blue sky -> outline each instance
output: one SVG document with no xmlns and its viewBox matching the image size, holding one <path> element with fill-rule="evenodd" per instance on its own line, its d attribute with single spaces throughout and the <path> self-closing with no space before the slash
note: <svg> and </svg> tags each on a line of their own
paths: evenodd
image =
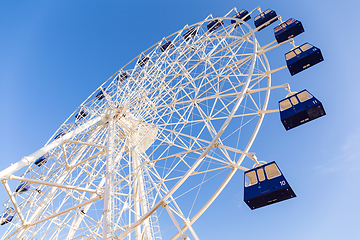
<svg viewBox="0 0 360 240">
<path fill-rule="evenodd" d="M 283 128 L 276 113 L 267 115 L 252 149 L 257 155 L 270 161 L 275 160 L 296 193 L 297 198 L 253 211 L 249 210 L 243 201 L 243 174 L 239 171 L 220 196 L 197 224 L 200 239 L 239 239 L 251 237 L 255 239 L 348 239 L 357 235 L 358 219 L 360 212 L 357 202 L 360 196 L 358 189 L 360 131 L 358 121 L 359 114 L 357 104 L 359 87 L 358 74 L 359 33 L 357 24 L 360 2 L 347 0 L 341 1 L 282 1 L 197 1 L 53 1 L 0 1 L 0 86 L 2 98 L 0 102 L 0 140 L 1 166 L 5 167 L 42 147 L 58 127 L 78 106 L 88 96 L 104 81 L 120 68 L 150 46 L 186 25 L 201 21 L 209 15 L 222 16 L 234 7 L 250 10 L 258 6 L 263 10 L 271 7 L 286 20 L 291 17 L 301 20 L 306 32 L 294 39 L 297 45 L 307 42 L 321 48 L 325 61 L 293 77 L 285 70 L 273 75 L 274 84 L 289 83 L 295 92 L 306 88 L 323 103 L 327 116 L 287 132 Z M 291 48 L 288 44 L 269 55 L 270 66 L 274 68 L 285 65 L 283 54 Z M 259 42 L 263 45 L 273 40 L 272 26 L 258 33 Z M 280 99 L 286 95 L 285 91 L 278 91 L 271 95 L 269 108 L 274 109 Z M 7 200 L 3 188 L 0 195 L 0 204 Z M 5 230 L 0 227 L 0 236 Z"/>
</svg>

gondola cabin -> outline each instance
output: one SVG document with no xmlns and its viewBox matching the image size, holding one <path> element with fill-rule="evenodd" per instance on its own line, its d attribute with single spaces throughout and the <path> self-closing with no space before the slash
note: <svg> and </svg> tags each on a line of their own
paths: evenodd
<svg viewBox="0 0 360 240">
<path fill-rule="evenodd" d="M 233 18 L 237 18 L 242 20 L 246 22 L 247 21 L 252 18 L 250 17 L 252 16 L 248 15 L 248 11 L 243 9 L 244 10 L 242 10 L 234 15 Z M 236 22 L 236 20 L 231 20 L 231 24 L 237 23 Z"/>
<path fill-rule="evenodd" d="M 254 19 L 254 23 L 257 28 L 263 25 L 262 27 L 257 30 L 259 31 L 276 21 L 279 19 L 274 17 L 278 16 L 274 10 L 267 9 L 267 10 L 261 13 L 257 16 Z"/>
<path fill-rule="evenodd" d="M 292 198 L 297 197 L 287 181 L 274 161 L 269 163 L 255 168 L 245 172 L 244 202 L 249 206 L 251 210 L 266 206 L 274 203 L 283 201 Z"/>
<path fill-rule="evenodd" d="M 105 93 L 104 95 L 105 87 L 104 90 L 101 90 L 99 91 L 95 97 L 99 100 L 101 100 L 105 97 Z"/>
<path fill-rule="evenodd" d="M 278 26 L 274 28 L 274 31 L 275 37 L 278 43 L 279 43 L 283 42 L 300 34 L 305 31 L 304 30 L 304 29 L 301 22 L 292 18 L 291 18 L 285 22 L 282 23 Z"/>
<path fill-rule="evenodd" d="M 166 50 L 171 48 L 172 46 L 173 48 L 173 43 L 172 45 L 171 40 L 167 41 L 160 47 L 160 48 L 162 52 L 166 51 Z"/>
<path fill-rule="evenodd" d="M 36 160 L 35 160 L 34 164 L 40 167 L 41 166 L 47 162 L 47 157 L 48 156 L 44 155 L 42 156 Z"/>
<path fill-rule="evenodd" d="M 26 182 L 23 181 L 22 180 L 16 189 L 15 192 L 19 193 L 20 194 L 26 192 L 30 189 L 30 184 Z"/>
<path fill-rule="evenodd" d="M 195 28 L 196 27 L 192 27 L 190 28 L 186 31 L 185 32 L 183 35 L 184 40 L 187 41 L 196 35 L 197 31 Z"/>
<path fill-rule="evenodd" d="M 306 43 L 296 48 L 285 54 L 286 62 L 288 68 L 292 76 L 293 75 L 294 75 L 322 61 L 323 61 L 323 57 L 319 48 L 315 47 L 308 43 Z"/>
<path fill-rule="evenodd" d="M 321 102 L 313 96 L 306 90 L 304 90 L 298 93 L 279 101 L 279 108 L 281 121 L 283 124 L 286 130 L 289 130 L 303 124 L 313 120 L 319 117 L 326 115 L 326 114 Z"/>
<path fill-rule="evenodd" d="M 218 19 L 211 21 L 207 26 L 207 28 L 210 33 L 217 29 L 225 23 L 222 20 Z"/>
<path fill-rule="evenodd" d="M 11 207 L 8 207 L 3 213 L 1 217 L 0 224 L 1 225 L 3 225 L 7 223 L 11 222 L 15 214 L 15 210 Z"/>
<path fill-rule="evenodd" d="M 150 58 L 147 56 L 145 56 L 141 58 L 138 62 L 138 63 L 142 68 L 145 64 L 146 66 L 146 64 L 149 60 Z"/>
<path fill-rule="evenodd" d="M 78 114 L 76 114 L 75 118 L 78 120 L 80 120 L 88 115 L 88 114 L 85 110 L 81 110 Z"/>
<path fill-rule="evenodd" d="M 127 72 L 121 72 L 121 74 L 120 72 L 116 78 L 116 80 L 120 81 L 121 82 L 127 79 L 129 76 Z"/>
<path fill-rule="evenodd" d="M 65 130 L 61 130 L 54 138 L 56 140 L 60 138 L 61 137 L 66 134 L 66 131 Z"/>
</svg>

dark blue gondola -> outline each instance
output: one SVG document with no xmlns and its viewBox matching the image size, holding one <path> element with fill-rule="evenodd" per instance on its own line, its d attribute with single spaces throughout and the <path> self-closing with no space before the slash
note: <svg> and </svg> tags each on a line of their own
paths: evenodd
<svg viewBox="0 0 360 240">
<path fill-rule="evenodd" d="M 85 110 L 81 110 L 75 117 L 76 119 L 80 120 L 88 115 L 88 114 Z"/>
<path fill-rule="evenodd" d="M 173 45 L 171 41 L 169 40 L 165 42 L 160 48 L 162 52 L 166 51 L 166 50 L 171 48 L 172 46 L 173 48 Z"/>
<path fill-rule="evenodd" d="M 15 192 L 19 193 L 20 194 L 25 192 L 29 190 L 30 186 L 30 184 L 26 182 L 22 181 L 21 181 L 19 185 L 16 189 Z"/>
<path fill-rule="evenodd" d="M 44 155 L 42 156 L 35 161 L 34 164 L 40 167 L 41 166 L 47 162 L 47 157 L 48 156 Z"/>
<path fill-rule="evenodd" d="M 67 133 L 63 130 L 61 130 L 54 138 L 55 140 L 60 138 L 62 136 L 66 134 Z"/>
<path fill-rule="evenodd" d="M 285 22 L 282 23 L 274 29 L 274 31 L 275 37 L 278 43 L 279 43 L 283 42 L 300 34 L 305 31 L 304 30 L 304 29 L 301 22 L 295 19 L 291 18 Z"/>
<path fill-rule="evenodd" d="M 4 212 L 1 217 L 0 224 L 1 225 L 3 225 L 7 223 L 11 222 L 15 214 L 15 210 L 11 207 L 8 207 Z"/>
<path fill-rule="evenodd" d="M 292 198 L 296 197 L 294 192 L 274 161 L 269 163 L 255 168 L 245 172 L 244 202 L 249 206 L 251 210 L 266 206 L 274 203 L 283 201 Z"/>
<path fill-rule="evenodd" d="M 319 48 L 315 47 L 308 43 L 307 43 L 295 48 L 289 52 L 285 54 L 285 55 L 287 66 L 292 76 L 293 75 L 294 75 L 322 61 L 323 61 L 323 57 Z"/>
<path fill-rule="evenodd" d="M 279 102 L 280 117 L 283 124 L 286 130 L 289 130 L 307 122 L 311 121 L 319 117 L 326 115 L 326 114 L 321 102 L 310 94 L 306 89 L 300 92 L 284 99 Z"/>
<path fill-rule="evenodd" d="M 104 92 L 106 88 L 104 88 L 104 89 L 99 91 L 95 97 L 99 100 L 102 100 L 105 96 Z"/>
<path fill-rule="evenodd" d="M 145 56 L 141 58 L 138 62 L 138 64 L 142 67 L 148 62 L 150 58 L 147 56 Z"/>
<path fill-rule="evenodd" d="M 254 23 L 256 27 L 258 27 L 264 24 L 265 24 L 264 26 L 258 29 L 258 31 L 259 31 L 276 21 L 279 19 L 275 18 L 277 15 L 275 11 L 273 10 L 267 9 L 267 10 L 261 13 L 257 16 L 254 19 Z M 273 19 L 274 18 L 276 19 Z"/>
<path fill-rule="evenodd" d="M 212 32 L 224 24 L 224 22 L 222 20 L 218 19 L 211 21 L 207 26 L 208 31 L 211 32 Z"/>
<path fill-rule="evenodd" d="M 193 37 L 197 34 L 197 29 L 196 31 L 195 27 L 192 27 L 188 29 L 183 35 L 184 40 L 187 41 Z"/>
<path fill-rule="evenodd" d="M 120 81 L 121 82 L 125 80 L 129 77 L 129 74 L 126 72 L 121 72 L 121 74 L 120 72 L 116 78 L 116 80 Z"/>
<path fill-rule="evenodd" d="M 236 18 L 241 19 L 246 22 L 247 21 L 252 18 L 251 17 L 250 15 L 246 16 L 248 13 L 248 11 L 243 9 L 244 10 L 242 10 L 234 15 L 233 18 Z M 236 22 L 235 20 L 231 20 L 231 24 L 237 23 Z"/>
</svg>

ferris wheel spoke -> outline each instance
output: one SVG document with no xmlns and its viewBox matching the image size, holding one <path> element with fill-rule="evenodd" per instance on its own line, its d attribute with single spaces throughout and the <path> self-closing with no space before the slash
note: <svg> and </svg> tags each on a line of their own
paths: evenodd
<svg viewBox="0 0 360 240">
<path fill-rule="evenodd" d="M 172 195 L 170 198 L 171 199 L 166 205 L 166 207 L 169 207 L 169 211 L 170 210 L 180 217 L 180 218 L 185 224 L 185 226 L 181 229 L 183 230 L 179 230 L 179 226 L 177 227 L 179 235 L 181 232 L 182 234 L 184 230 L 189 229 L 193 236 L 193 237 L 197 237 L 195 231 L 192 229 L 190 221 L 186 218 L 182 212 L 180 207 L 179 206 L 176 202 L 175 197 L 174 199 Z M 199 184 L 186 192 L 182 194 L 177 197 L 178 198 L 182 196 L 188 192 L 191 191 L 196 188 L 199 188 L 200 191 L 199 185 L 200 186 L 210 179 L 209 179 L 205 181 L 204 180 Z M 168 205 L 173 204 L 176 208 L 178 210 L 175 210 Z M 166 187 L 164 184 L 166 191 L 169 191 Z M 172 220 L 174 221 L 175 220 L 176 222 L 176 219 Z M 195 198 L 194 203 L 196 200 Z M 189 214 L 190 216 L 190 211 Z"/>
<path fill-rule="evenodd" d="M 249 97 L 256 108 L 257 112 L 260 112 L 261 111 L 259 106 L 257 104 L 254 99 L 251 95 L 252 94 L 248 94 L 248 98 Z"/>
<path fill-rule="evenodd" d="M 204 125 L 199 132 L 197 137 L 193 136 L 180 132 L 163 128 L 164 133 L 165 132 L 168 132 L 169 134 L 173 133 L 176 138 L 173 139 L 175 140 L 179 138 L 180 140 L 181 136 L 183 140 L 184 138 L 184 141 L 182 141 L 184 144 L 185 139 L 188 139 L 187 142 L 190 143 L 190 140 L 194 141 L 194 145 L 196 143 L 199 147 L 203 147 L 204 144 L 207 145 L 211 142 L 209 142 L 200 138 L 200 136 L 202 132 L 205 127 L 205 125 Z M 179 147 L 185 150 L 190 150 L 193 148 L 193 144 L 192 146 L 188 145 L 183 145 L 185 146 L 176 146 Z M 163 139 L 162 143 L 171 144 L 173 144 L 173 141 L 169 140 L 165 141 Z M 167 139 L 166 137 L 165 139 Z"/>
<path fill-rule="evenodd" d="M 235 92 L 237 93 L 230 93 L 223 95 L 220 94 L 222 93 L 211 95 L 213 96 L 208 96 L 201 98 L 197 98 L 197 101 L 200 102 L 207 100 L 220 98 L 224 97 L 228 97 L 235 96 L 239 93 Z M 194 101 L 188 94 L 189 100 L 181 101 L 177 101 L 173 104 L 177 105 L 177 106 L 186 104 L 191 103 Z M 156 107 L 155 109 L 158 109 L 170 106 L 167 104 L 165 105 L 161 105 Z M 204 91 L 199 97 L 209 91 L 209 89 L 208 89 Z M 216 83 L 217 84 L 220 82 Z M 240 84 L 239 86 L 241 86 Z M 227 91 L 229 91 L 228 89 Z M 183 88 L 182 89 L 183 91 Z"/>
<path fill-rule="evenodd" d="M 155 44 L 109 78 L 80 105 L 71 116 L 77 112 L 76 120 L 67 119 L 56 133 L 67 132 L 58 140 L 49 140 L 46 151 L 42 152 L 46 160 L 42 165 L 30 165 L 23 175 L 13 176 L 12 181 L 21 181 L 32 185 L 27 192 L 15 194 L 13 204 L 10 198 L 7 204 L 18 205 L 18 216 L 10 225 L 7 237 L 42 239 L 95 239 L 105 235 L 114 239 L 132 239 L 136 238 L 161 239 L 160 225 L 170 217 L 174 224 L 171 231 L 177 236 L 191 234 L 193 239 L 199 239 L 193 225 L 219 194 L 237 169 L 248 170 L 242 161 L 247 156 L 252 157 L 248 152 L 265 113 L 270 89 L 269 68 L 265 53 L 272 45 L 261 48 L 247 23 L 237 24 L 227 24 L 233 17 L 218 17 L 225 23 L 213 31 L 208 29 L 208 24 L 215 19 L 209 17 L 200 23 L 185 27 Z M 109 131 L 114 132 L 110 149 Z M 111 162 L 111 178 L 107 168 Z M 109 197 L 104 201 L 105 191 Z M 106 185 L 105 178 L 111 179 Z"/>
<path fill-rule="evenodd" d="M 228 182 L 236 172 L 236 169 L 233 169 L 228 175 L 221 185 L 212 196 L 196 214 L 189 220 L 188 220 L 191 225 L 195 223 L 199 218 L 206 210 L 212 203 L 221 192 L 224 188 Z M 177 233 L 169 240 L 174 240 L 178 238 L 180 235 L 181 234 Z M 182 228 L 182 231 L 186 231 L 188 229 L 186 225 Z"/>
<path fill-rule="evenodd" d="M 192 229 L 191 232 L 195 238 L 195 239 L 199 239 L 198 238 L 195 232 L 181 211 L 181 209 L 176 202 L 176 201 L 171 195 L 170 197 L 171 201 L 168 203 L 174 204 L 177 210 L 172 209 L 168 204 L 164 204 L 165 208 L 168 208 L 167 211 L 177 228 L 180 233 L 181 231 L 179 224 L 174 217 L 174 216 L 172 213 L 172 212 L 179 216 L 183 221 L 185 221 L 186 226 L 190 229 Z M 169 191 L 165 184 L 164 180 L 161 184 L 164 188 L 163 192 L 165 193 Z M 158 189 L 158 193 L 161 198 L 162 196 L 161 191 L 160 193 Z"/>
<path fill-rule="evenodd" d="M 242 63 L 237 66 L 237 69 L 241 67 L 242 65 L 243 64 L 244 64 L 251 59 L 250 56 L 249 57 L 243 60 Z M 205 76 L 210 76 L 208 75 L 213 74 L 216 72 L 214 71 L 209 73 Z M 208 91 L 210 90 L 206 90 L 201 94 L 205 94 Z M 183 85 L 181 89 L 183 90 L 186 85 Z M 187 96 L 188 96 L 190 100 L 193 99 L 188 95 L 184 95 Z M 193 80 L 189 82 L 193 82 L 198 79 L 193 79 Z M 234 65 L 239 63 L 237 62 L 233 63 Z M 216 78 L 213 78 L 213 80 L 216 80 Z M 166 93 L 168 94 L 170 91 L 170 90 Z M 179 100 L 177 101 L 181 100 L 181 98 L 176 100 Z M 156 107 L 158 108 L 162 107 L 160 106 Z M 187 86 L 189 84 L 188 82 Z M 233 88 L 235 88 L 234 85 Z M 186 94 L 188 94 L 187 91 Z M 201 96 L 200 94 L 199 98 Z M 200 77 L 197 78 L 199 79 Z M 217 84 L 220 82 L 216 83 Z"/>
</svg>

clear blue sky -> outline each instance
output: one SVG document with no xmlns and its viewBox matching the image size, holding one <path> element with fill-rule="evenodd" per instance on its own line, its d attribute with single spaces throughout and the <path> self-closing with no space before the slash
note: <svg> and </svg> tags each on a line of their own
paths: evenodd
<svg viewBox="0 0 360 240">
<path fill-rule="evenodd" d="M 277 114 L 267 115 L 252 149 L 259 156 L 278 163 L 298 197 L 294 199 L 253 211 L 249 210 L 243 201 L 243 173 L 239 171 L 221 195 L 197 223 L 198 233 L 201 239 L 292 239 L 296 240 L 309 239 L 357 239 L 360 194 L 358 185 L 360 141 L 358 98 L 360 87 L 358 78 L 359 32 L 358 22 L 360 2 L 347 0 L 339 1 L 312 0 L 296 1 L 234 1 L 230 0 L 220 1 L 179 0 L 173 1 L 79 1 L 0 1 L 0 87 L 1 91 L 0 112 L 0 163 L 3 168 L 42 147 L 59 126 L 94 89 L 134 57 L 164 37 L 180 29 L 185 25 L 199 22 L 209 15 L 222 16 L 234 7 L 251 10 L 259 5 L 263 10 L 272 8 L 286 20 L 291 17 L 301 20 L 306 32 L 295 39 L 297 44 L 308 42 L 322 49 L 325 61 L 293 77 L 285 70 L 272 76 L 275 83 L 289 83 L 295 92 L 306 88 L 323 103 L 327 116 L 287 132 L 283 128 Z M 283 55 L 291 46 L 282 48 L 273 56 L 268 57 L 273 68 L 284 65 Z M 259 40 L 262 45 L 273 40 L 272 27 L 259 32 Z M 275 108 L 281 95 L 272 94 L 270 108 Z M 0 204 L 6 201 L 5 190 L 0 188 Z M 0 236 L 5 229 L 0 226 Z"/>
</svg>

